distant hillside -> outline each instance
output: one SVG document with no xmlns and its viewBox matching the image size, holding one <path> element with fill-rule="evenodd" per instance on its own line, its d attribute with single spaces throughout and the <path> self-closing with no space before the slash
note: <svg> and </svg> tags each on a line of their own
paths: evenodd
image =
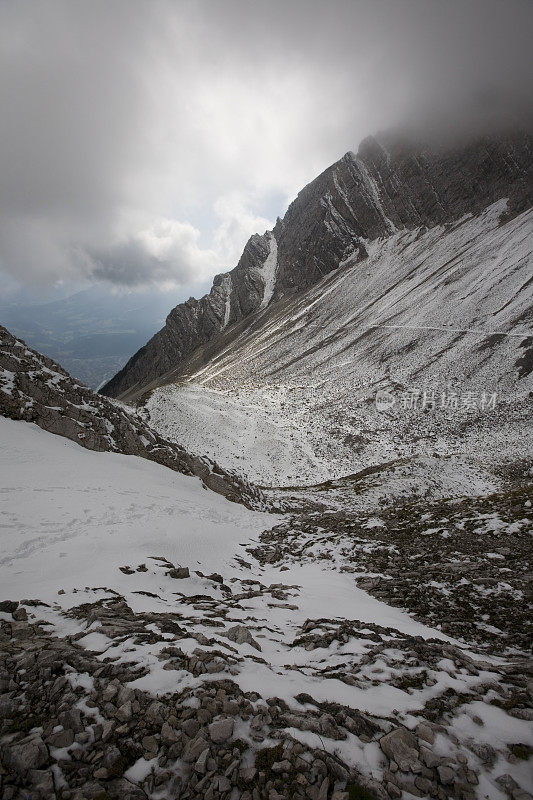
<svg viewBox="0 0 533 800">
<path fill-rule="evenodd" d="M 106 287 L 94 286 L 66 298 L 40 304 L 16 303 L 0 306 L 0 322 L 39 351 L 61 363 L 72 375 L 95 389 L 120 369 L 134 352 L 163 325 L 174 298 L 153 290 L 141 292 L 114 293 Z"/>
</svg>

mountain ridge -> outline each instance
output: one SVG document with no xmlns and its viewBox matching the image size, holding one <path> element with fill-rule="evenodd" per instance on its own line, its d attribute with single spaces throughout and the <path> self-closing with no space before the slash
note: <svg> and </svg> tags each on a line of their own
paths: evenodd
<svg viewBox="0 0 533 800">
<path fill-rule="evenodd" d="M 466 145 L 445 150 L 399 139 L 368 137 L 361 143 L 357 154 L 349 151 L 299 192 L 282 219 L 278 219 L 272 231 L 250 237 L 236 268 L 215 276 L 210 293 L 199 300 L 192 298 L 171 310 L 162 329 L 128 361 L 124 368 L 101 389 L 102 394 L 123 398 L 137 397 L 145 385 L 152 383 L 185 360 L 199 347 L 208 345 L 228 327 L 247 319 L 268 305 L 305 290 L 348 260 L 363 261 L 368 255 L 368 242 L 387 237 L 398 230 L 430 227 L 455 221 L 468 213 L 476 214 L 503 196 L 509 198 L 505 218 L 510 219 L 532 203 L 533 192 L 530 168 L 533 138 L 528 132 L 480 138 Z"/>
</svg>

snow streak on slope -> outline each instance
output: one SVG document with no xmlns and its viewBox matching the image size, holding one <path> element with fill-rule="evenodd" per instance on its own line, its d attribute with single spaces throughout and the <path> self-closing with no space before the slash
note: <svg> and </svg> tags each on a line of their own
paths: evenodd
<svg viewBox="0 0 533 800">
<path fill-rule="evenodd" d="M 228 274 L 223 278 L 222 285 L 226 295 L 225 300 L 224 318 L 223 322 L 222 329 L 226 328 L 229 322 L 231 310 L 231 300 L 232 282 L 231 275 Z"/>
<path fill-rule="evenodd" d="M 277 242 L 273 233 L 269 233 L 269 238 L 270 250 L 262 268 L 262 275 L 264 282 L 264 294 L 259 308 L 262 309 L 268 306 L 274 292 L 276 282 L 277 260 Z"/>
</svg>

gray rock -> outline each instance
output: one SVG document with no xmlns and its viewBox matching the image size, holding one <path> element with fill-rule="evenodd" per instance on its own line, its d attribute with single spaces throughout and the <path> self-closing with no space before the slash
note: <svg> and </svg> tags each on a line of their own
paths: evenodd
<svg viewBox="0 0 533 800">
<path fill-rule="evenodd" d="M 476 742 L 473 741 L 468 744 L 469 748 L 482 762 L 491 766 L 496 762 L 497 756 L 496 750 L 488 743 Z"/>
<path fill-rule="evenodd" d="M 166 721 L 161 728 L 161 739 L 163 743 L 168 744 L 176 743 L 179 739 L 179 735 L 176 730 L 171 727 Z"/>
<path fill-rule="evenodd" d="M 63 712 L 59 715 L 59 721 L 65 730 L 72 729 L 74 733 L 78 733 L 85 729 L 82 722 L 80 709 L 72 708 L 67 711 Z"/>
<path fill-rule="evenodd" d="M 13 768 L 21 774 L 33 769 L 38 770 L 47 764 L 49 759 L 48 750 L 43 740 L 39 737 L 33 737 L 6 748 L 7 761 Z"/>
<path fill-rule="evenodd" d="M 101 761 L 101 765 L 109 771 L 111 771 L 122 759 L 122 755 L 119 749 L 114 745 L 112 745 L 107 748 Z"/>
<path fill-rule="evenodd" d="M 121 686 L 118 692 L 117 698 L 115 702 L 118 707 L 119 707 L 130 701 L 130 702 L 134 701 L 135 697 L 135 691 L 128 686 Z"/>
<path fill-rule="evenodd" d="M 427 748 L 422 746 L 420 749 L 420 758 L 427 768 L 432 769 L 440 763 L 440 757 L 438 756 L 432 751 Z"/>
<path fill-rule="evenodd" d="M 181 729 L 185 734 L 191 738 L 194 738 L 197 734 L 200 728 L 199 722 L 195 718 L 191 718 L 184 721 L 181 725 Z"/>
<path fill-rule="evenodd" d="M 231 784 L 229 780 L 224 776 L 219 776 L 213 779 L 213 786 L 217 780 L 217 789 L 219 793 L 228 792 L 231 788 Z"/>
<path fill-rule="evenodd" d="M 432 745 L 436 736 L 430 726 L 424 723 L 419 723 L 415 729 L 415 733 L 417 736 Z"/>
<path fill-rule="evenodd" d="M 132 705 L 130 700 L 119 707 L 115 715 L 118 720 L 122 722 L 126 722 L 130 720 L 133 716 Z"/>
<path fill-rule="evenodd" d="M 54 795 L 54 784 L 53 773 L 49 770 L 45 770 L 31 769 L 29 772 L 29 781 L 33 790 L 45 796 L 48 795 Z"/>
<path fill-rule="evenodd" d="M 414 781 L 416 787 L 426 795 L 428 794 L 431 786 L 432 786 L 432 782 L 426 778 L 421 776 L 417 776 Z"/>
<path fill-rule="evenodd" d="M 145 712 L 145 715 L 148 721 L 156 725 L 162 725 L 165 719 L 166 708 L 161 702 L 157 701 L 153 701 L 148 707 Z"/>
<path fill-rule="evenodd" d="M 205 749 L 209 747 L 209 743 L 200 735 L 186 745 L 182 757 L 183 760 L 188 763 L 196 762 Z"/>
<path fill-rule="evenodd" d="M 292 768 L 291 763 L 287 759 L 281 760 L 283 761 L 273 763 L 271 768 L 273 772 L 277 773 L 290 772 Z"/>
<path fill-rule="evenodd" d="M 404 727 L 394 729 L 379 740 L 379 744 L 384 753 L 392 760 L 394 760 L 398 766 L 402 771 L 407 771 L 420 772 L 422 767 L 419 758 L 418 745 L 416 737 Z"/>
<path fill-rule="evenodd" d="M 441 765 L 436 768 L 438 773 L 440 782 L 444 784 L 450 784 L 454 782 L 455 776 L 455 771 L 450 767 L 446 765 Z"/>
<path fill-rule="evenodd" d="M 65 729 L 67 730 L 59 731 L 53 733 L 47 738 L 47 742 L 51 747 L 58 748 L 66 748 L 73 744 L 74 740 L 74 731 L 71 729 Z"/>
<path fill-rule="evenodd" d="M 6 601 L 0 601 L 0 612 L 7 613 L 13 613 L 17 608 L 19 604 L 18 601 L 4 600 Z"/>
<path fill-rule="evenodd" d="M 157 754 L 159 748 L 158 743 L 156 739 L 153 735 L 143 737 L 142 742 L 142 746 L 144 751 L 149 754 Z"/>
<path fill-rule="evenodd" d="M 107 780 L 109 776 L 109 771 L 104 767 L 100 767 L 94 771 L 93 776 L 95 780 Z"/>
<path fill-rule="evenodd" d="M 8 694 L 2 694 L 0 697 L 0 717 L 10 717 L 15 711 L 18 705 L 16 701 Z"/>
<path fill-rule="evenodd" d="M 230 718 L 216 720 L 208 726 L 208 729 L 211 740 L 216 743 L 221 743 L 230 739 L 233 734 L 234 724 L 234 720 Z"/>
<path fill-rule="evenodd" d="M 103 724 L 101 738 L 103 742 L 107 742 L 112 735 L 115 728 L 115 722 L 111 720 L 107 721 Z"/>
<path fill-rule="evenodd" d="M 190 572 L 188 567 L 179 567 L 177 568 L 173 568 L 166 573 L 170 577 L 174 579 L 185 579 L 190 577 Z"/>
<path fill-rule="evenodd" d="M 533 708 L 513 708 L 508 711 L 509 715 L 518 719 L 529 721 L 533 721 Z"/>
<path fill-rule="evenodd" d="M 532 800 L 533 796 L 519 786 L 519 784 L 514 780 L 512 776 L 506 773 L 500 776 L 495 779 L 496 783 L 514 800 Z"/>
<path fill-rule="evenodd" d="M 245 643 L 250 645 L 257 650 L 261 652 L 261 647 L 258 643 L 252 636 L 246 626 L 242 625 L 236 625 L 226 631 L 223 635 L 231 641 L 241 644 Z"/>
<path fill-rule="evenodd" d="M 195 771 L 200 774 L 205 774 L 206 770 L 207 760 L 209 757 L 210 752 L 207 746 L 202 752 L 198 758 L 194 766 Z"/>
</svg>

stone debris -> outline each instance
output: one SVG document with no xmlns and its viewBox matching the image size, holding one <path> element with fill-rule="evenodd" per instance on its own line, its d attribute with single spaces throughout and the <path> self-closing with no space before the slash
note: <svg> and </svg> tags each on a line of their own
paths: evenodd
<svg viewBox="0 0 533 800">
<path fill-rule="evenodd" d="M 53 800 L 77 800 L 160 797 L 162 791 L 174 797 L 231 800 L 260 800 L 278 797 L 305 800 L 350 800 L 353 796 L 381 800 L 409 796 L 475 800 L 480 775 L 500 759 L 530 758 L 531 750 L 512 742 L 505 753 L 467 738 L 461 743 L 449 728 L 455 716 L 468 708 L 468 702 L 491 702 L 499 695 L 502 709 L 524 706 L 526 681 L 510 669 L 500 675 L 501 683 L 473 684 L 468 696 L 446 690 L 426 703 L 413 729 L 337 703 L 320 703 L 307 694 L 296 695 L 294 707 L 282 700 L 244 691 L 227 676 L 227 668 L 239 663 L 228 652 L 198 649 L 192 659 L 166 640 L 165 658 L 198 677 L 208 675 L 210 679 L 158 699 L 129 685 L 145 673 L 142 664 L 104 661 L 76 643 L 76 636 L 62 639 L 47 632 L 42 624 L 16 619 L 0 622 L 0 791 L 5 800 Z M 448 642 L 407 637 L 392 629 L 366 623 L 349 623 L 323 619 L 305 621 L 294 644 L 329 648 L 353 635 L 368 646 L 353 679 L 364 686 L 366 669 L 378 660 L 401 657 L 408 672 L 410 658 L 426 665 L 427 674 L 446 658 L 474 677 L 481 667 Z M 113 637 L 149 634 L 145 626 L 163 625 L 166 615 L 135 614 L 121 597 L 73 608 L 70 616 L 100 624 Z M 374 746 L 381 762 L 381 781 L 343 761 L 336 753 L 336 743 L 345 741 L 355 735 L 363 746 Z M 529 796 L 510 774 L 502 773 L 496 781 L 512 800 L 526 800 Z M 293 735 L 296 730 L 323 743 L 318 750 L 303 744 Z M 437 736 L 446 737 L 447 753 L 434 749 Z M 176 640 L 187 634 L 182 624 L 172 627 Z M 222 676 L 214 679 L 213 663 L 223 663 Z M 76 681 L 75 676 L 83 674 L 90 680 Z M 240 631 L 230 641 L 246 638 Z"/>
</svg>

